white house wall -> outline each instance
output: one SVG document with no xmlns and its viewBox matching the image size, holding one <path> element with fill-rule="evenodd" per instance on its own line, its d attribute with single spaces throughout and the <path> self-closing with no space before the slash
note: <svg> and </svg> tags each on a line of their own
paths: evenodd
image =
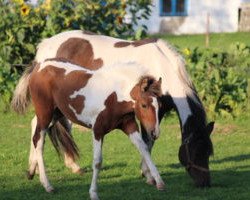
<svg viewBox="0 0 250 200">
<path fill-rule="evenodd" d="M 152 15 L 148 21 L 141 22 L 147 24 L 149 33 L 159 33 L 170 32 L 176 34 L 204 33 L 206 30 L 207 16 L 208 12 L 210 16 L 210 32 L 233 32 L 237 31 L 238 27 L 238 10 L 240 6 L 240 0 L 188 0 L 188 12 L 187 16 L 179 17 L 166 16 L 160 17 L 160 11 L 159 4 L 160 0 L 152 0 L 153 4 Z"/>
</svg>

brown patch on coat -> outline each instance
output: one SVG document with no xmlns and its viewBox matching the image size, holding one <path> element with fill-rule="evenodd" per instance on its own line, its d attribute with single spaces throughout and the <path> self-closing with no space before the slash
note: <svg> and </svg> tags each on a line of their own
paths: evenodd
<svg viewBox="0 0 250 200">
<path fill-rule="evenodd" d="M 68 118 L 74 122 L 78 123 L 87 127 L 89 127 L 89 125 L 84 124 L 76 118 L 75 113 L 70 109 L 69 105 L 71 105 L 76 111 L 78 113 L 82 111 L 84 107 L 84 96 L 78 96 L 72 99 L 70 97 L 74 92 L 79 90 L 85 86 L 92 75 L 87 73 L 84 71 L 73 71 L 66 75 L 65 74 L 65 70 L 63 69 L 52 66 L 47 66 L 39 72 L 32 73 L 30 81 L 30 91 L 34 105 L 38 118 L 39 123 L 42 129 L 47 127 L 50 122 L 54 111 L 56 107 Z M 45 122 L 41 121 L 45 119 Z"/>
<path fill-rule="evenodd" d="M 138 47 L 144 45 L 152 43 L 156 43 L 158 39 L 154 38 L 148 38 L 146 39 L 135 41 L 131 44 L 135 47 Z"/>
<path fill-rule="evenodd" d="M 39 141 L 40 137 L 40 132 L 41 130 L 39 126 L 37 126 L 35 132 L 35 133 L 32 139 L 35 149 L 37 146 L 37 142 Z"/>
<path fill-rule="evenodd" d="M 133 103 L 131 102 L 121 101 L 123 102 L 118 102 L 117 97 L 117 95 L 114 91 L 113 93 L 109 95 L 104 104 L 106 106 L 104 110 L 99 114 L 97 118 L 93 129 L 94 131 L 96 140 L 99 140 L 103 138 L 105 134 L 106 134 L 114 129 L 119 128 L 128 133 L 127 129 L 123 128 L 124 126 L 124 120 L 126 120 L 128 125 L 128 121 L 135 121 L 134 118 L 134 114 L 130 115 L 129 114 L 129 113 L 133 113 Z M 130 129 L 135 129 L 139 130 L 137 126 L 129 127 L 129 131 L 131 131 Z M 131 119 L 131 115 L 132 117 L 134 119 Z"/>
<path fill-rule="evenodd" d="M 85 97 L 80 95 L 76 96 L 75 98 L 71 99 L 70 104 L 76 111 L 77 114 L 81 114 L 82 110 L 83 110 L 84 106 Z"/>
<path fill-rule="evenodd" d="M 57 51 L 56 57 L 59 58 L 67 59 L 71 62 L 84 67 L 91 70 L 96 70 L 103 66 L 103 60 L 100 58 L 94 59 L 94 56 L 93 49 L 89 41 L 79 38 L 70 38 L 60 45 L 60 46 Z"/>
<path fill-rule="evenodd" d="M 114 45 L 115 48 L 121 48 L 126 47 L 132 45 L 133 47 L 137 47 L 148 44 L 157 42 L 158 39 L 154 38 L 149 38 L 141 40 L 131 42 L 125 41 L 116 42 Z"/>
<path fill-rule="evenodd" d="M 132 44 L 130 43 L 132 42 L 121 41 L 120 42 L 116 42 L 114 45 L 115 48 L 121 48 L 126 47 Z"/>
<path fill-rule="evenodd" d="M 97 35 L 99 34 L 89 31 L 83 30 L 82 33 L 88 35 Z"/>
</svg>

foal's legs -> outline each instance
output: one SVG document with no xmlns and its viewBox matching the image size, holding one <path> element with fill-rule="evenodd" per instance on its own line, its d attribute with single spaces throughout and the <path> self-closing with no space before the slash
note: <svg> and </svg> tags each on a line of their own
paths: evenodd
<svg viewBox="0 0 250 200">
<path fill-rule="evenodd" d="M 37 165 L 38 163 L 40 181 L 43 186 L 47 192 L 52 192 L 53 188 L 50 184 L 46 174 L 43 157 L 43 152 L 45 139 L 45 135 L 49 125 L 51 123 L 53 114 L 53 106 L 51 106 L 47 103 L 48 104 L 44 104 L 44 102 L 39 102 L 41 103 L 36 105 L 35 106 L 37 120 L 35 132 L 32 139 L 35 150 Z M 35 173 L 32 167 L 33 165 L 29 168 L 33 171 L 29 171 Z M 45 101 L 48 102 L 50 101 Z"/>
<path fill-rule="evenodd" d="M 102 145 L 103 139 L 98 140 L 96 139 L 94 133 L 93 136 L 93 165 L 92 163 L 93 172 L 91 186 L 89 192 L 91 200 L 98 200 L 99 198 L 97 192 L 97 180 L 99 172 L 101 168 L 102 162 Z"/>
<path fill-rule="evenodd" d="M 47 192 L 51 192 L 54 190 L 52 186 L 50 184 L 46 174 L 43 157 L 44 142 L 45 138 L 46 130 L 40 128 L 39 123 L 36 128 L 35 134 L 33 137 L 33 142 L 35 146 L 37 161 L 39 169 L 39 176 L 41 184 L 42 184 Z"/>
<path fill-rule="evenodd" d="M 32 128 L 31 135 L 31 142 L 29 160 L 29 169 L 28 178 L 31 179 L 33 178 L 35 171 L 39 173 L 36 157 L 34 144 L 32 139 L 35 133 L 36 128 L 37 124 L 37 118 L 36 116 L 32 119 L 31 126 L 31 130 Z M 64 153 L 64 160 L 65 166 L 71 169 L 73 173 L 83 174 L 84 172 L 80 167 L 75 161 L 72 157 L 70 157 L 65 151 Z M 71 134 L 72 124 L 66 117 L 63 117 L 59 119 L 59 121 L 69 134 Z M 63 151 L 63 147 L 61 150 Z"/>
<path fill-rule="evenodd" d="M 140 153 L 148 168 L 150 172 L 150 173 L 156 182 L 157 189 L 162 190 L 163 190 L 165 185 L 156 167 L 151 159 L 150 153 L 147 146 L 143 140 L 141 135 L 138 131 L 132 132 L 134 133 L 129 134 L 129 137 L 133 144 L 136 146 Z"/>
<path fill-rule="evenodd" d="M 37 160 L 36 156 L 35 147 L 33 141 L 33 137 L 35 133 L 37 123 L 37 119 L 36 116 L 32 119 L 31 124 L 31 142 L 30 147 L 29 164 L 29 168 L 27 176 L 28 176 L 28 179 L 33 179 L 34 173 L 35 175 L 35 171 L 37 168 Z"/>
<path fill-rule="evenodd" d="M 145 160 L 142 156 L 141 167 L 141 169 L 142 175 L 146 177 L 147 181 L 146 182 L 151 185 L 155 185 L 156 183 L 153 177 L 150 172 L 150 170 L 147 165 Z M 143 141 L 144 141 L 148 148 L 150 155 L 151 153 L 151 151 L 154 144 L 154 140 L 148 136 L 148 133 L 147 135 L 146 131 L 142 125 L 141 126 L 141 132 Z"/>
</svg>

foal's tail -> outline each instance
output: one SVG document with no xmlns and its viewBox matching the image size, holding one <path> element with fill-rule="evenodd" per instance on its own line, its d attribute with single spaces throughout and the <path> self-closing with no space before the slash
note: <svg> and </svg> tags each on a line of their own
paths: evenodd
<svg viewBox="0 0 250 200">
<path fill-rule="evenodd" d="M 48 134 L 50 138 L 52 143 L 56 150 L 58 154 L 58 155 L 62 155 L 63 151 L 64 152 L 74 161 L 78 158 L 79 158 L 79 150 L 75 142 L 73 137 L 70 133 L 69 123 L 68 123 L 66 118 L 62 118 L 62 119 L 58 121 L 49 128 L 49 134 Z"/>
<path fill-rule="evenodd" d="M 25 113 L 30 103 L 29 84 L 30 75 L 34 68 L 36 64 L 34 61 L 24 72 L 17 85 L 14 92 L 12 100 L 11 105 L 14 111 L 20 114 L 21 114 Z"/>
</svg>

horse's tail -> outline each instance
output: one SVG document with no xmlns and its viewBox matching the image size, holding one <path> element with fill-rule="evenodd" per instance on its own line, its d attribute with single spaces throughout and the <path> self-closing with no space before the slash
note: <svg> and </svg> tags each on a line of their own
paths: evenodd
<svg viewBox="0 0 250 200">
<path fill-rule="evenodd" d="M 78 157 L 79 159 L 79 150 L 75 142 L 74 141 L 73 137 L 70 133 L 69 123 L 66 122 L 67 119 L 66 118 L 62 118 L 64 119 L 58 121 L 52 125 L 49 129 L 49 134 L 50 139 L 58 154 L 61 155 L 64 151 L 67 155 L 67 156 L 71 157 L 74 162 Z"/>
<path fill-rule="evenodd" d="M 25 113 L 30 103 L 29 85 L 30 75 L 32 72 L 36 64 L 36 62 L 33 62 L 24 72 L 17 85 L 14 92 L 12 100 L 11 105 L 14 111 L 20 114 L 21 114 Z"/>
</svg>

